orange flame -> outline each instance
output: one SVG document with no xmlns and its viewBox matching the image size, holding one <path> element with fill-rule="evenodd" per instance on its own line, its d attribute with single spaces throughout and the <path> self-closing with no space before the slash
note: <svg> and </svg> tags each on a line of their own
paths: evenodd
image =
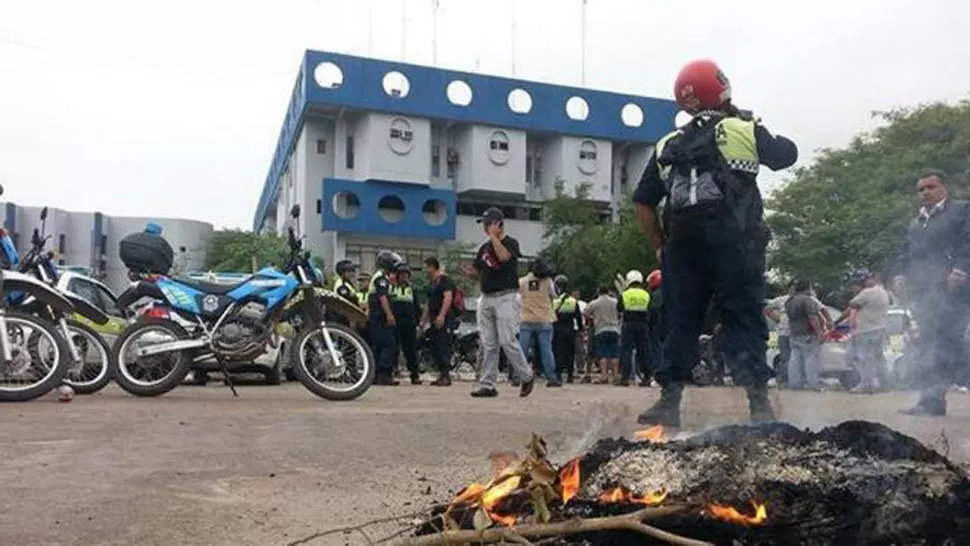
<svg viewBox="0 0 970 546">
<path fill-rule="evenodd" d="M 521 480 L 521 476 L 511 476 L 506 479 L 502 480 L 488 488 L 481 496 L 481 504 L 487 511 L 491 511 L 501 500 L 507 497 L 517 489 Z"/>
<path fill-rule="evenodd" d="M 568 462 L 562 469 L 559 475 L 561 486 L 561 494 L 563 505 L 567 503 L 578 494 L 580 486 L 580 470 L 579 459 L 577 458 Z"/>
<path fill-rule="evenodd" d="M 752 501 L 751 504 L 755 511 L 754 516 L 749 516 L 741 513 L 733 507 L 717 504 L 713 504 L 708 507 L 709 512 L 716 518 L 721 520 L 746 526 L 762 524 L 767 518 L 767 512 L 765 503 L 759 504 Z"/>
<path fill-rule="evenodd" d="M 644 497 L 639 497 L 632 494 L 623 487 L 617 487 L 602 493 L 597 499 L 600 503 L 607 504 L 618 504 L 623 503 L 649 505 L 659 505 L 665 500 L 668 494 L 667 491 L 662 489 L 657 491 L 649 492 Z"/>
<path fill-rule="evenodd" d="M 664 429 L 662 425 L 656 425 L 647 429 L 635 432 L 634 434 L 635 438 L 642 440 L 646 440 L 652 443 L 661 443 L 665 442 L 664 435 Z"/>
</svg>

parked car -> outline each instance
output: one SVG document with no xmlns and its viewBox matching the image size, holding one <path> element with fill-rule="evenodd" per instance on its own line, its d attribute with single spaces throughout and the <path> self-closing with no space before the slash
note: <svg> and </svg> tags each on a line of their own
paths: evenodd
<svg viewBox="0 0 970 546">
<path fill-rule="evenodd" d="M 102 325 L 97 324 L 76 313 L 70 318 L 88 326 L 97 332 L 105 341 L 110 346 L 125 328 L 128 322 L 124 312 L 117 305 L 117 296 L 106 285 L 91 277 L 71 268 L 71 269 L 58 269 L 59 276 L 57 285 L 58 289 L 72 292 L 84 298 L 93 304 L 109 317 L 109 321 Z"/>
</svg>

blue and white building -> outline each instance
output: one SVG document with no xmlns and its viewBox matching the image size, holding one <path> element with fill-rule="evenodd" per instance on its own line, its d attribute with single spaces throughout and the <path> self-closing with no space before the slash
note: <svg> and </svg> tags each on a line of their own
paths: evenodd
<svg viewBox="0 0 970 546">
<path fill-rule="evenodd" d="M 452 240 L 476 245 L 484 239 L 476 220 L 487 206 L 500 206 L 505 213 L 507 231 L 521 242 L 523 253 L 534 256 L 542 247 L 541 204 L 556 195 L 557 187 L 570 193 L 584 183 L 591 187 L 591 198 L 602 204 L 604 219 L 614 217 L 619 201 L 632 191 L 656 140 L 673 128 L 678 110 L 674 101 L 541 83 L 316 51 L 305 52 L 253 222 L 255 231 L 283 233 L 292 204 L 300 203 L 303 213 L 299 221 L 309 247 L 330 265 L 345 256 L 371 271 L 376 250 L 394 248 L 414 264 Z"/>
</svg>

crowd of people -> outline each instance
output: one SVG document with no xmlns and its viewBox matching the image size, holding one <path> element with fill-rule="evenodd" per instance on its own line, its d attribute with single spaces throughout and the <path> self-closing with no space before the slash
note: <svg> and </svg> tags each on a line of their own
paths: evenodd
<svg viewBox="0 0 970 546">
<path fill-rule="evenodd" d="M 844 313 L 833 318 L 815 295 L 810 278 L 796 278 L 788 286 L 788 293 L 765 304 L 766 253 L 770 236 L 756 179 L 761 165 L 777 171 L 793 165 L 799 154 L 793 141 L 768 131 L 756 116 L 733 105 L 729 80 L 712 61 L 702 60 L 686 65 L 675 82 L 675 99 L 694 118 L 658 141 L 632 198 L 646 239 L 661 266 L 646 277 L 638 270 L 629 270 L 622 286 L 600 288 L 598 297 L 584 305 L 567 280 L 541 259 L 533 261 L 526 276 L 519 278 L 520 245 L 506 232 L 502 210 L 489 207 L 480 219 L 486 238 L 462 273 L 478 280 L 481 296 L 476 310 L 482 356 L 474 397 L 495 397 L 500 364 L 504 358 L 521 397 L 529 396 L 539 374 L 550 388 L 575 380 L 579 340 L 585 328 L 592 334 L 591 352 L 605 382 L 626 385 L 656 381 L 662 387 L 660 399 L 638 417 L 638 423 L 679 426 L 682 392 L 699 360 L 699 337 L 711 321 L 718 340 L 716 348 L 734 383 L 745 389 L 753 423 L 776 419 L 766 392 L 769 379 L 778 372 L 767 365 L 767 317 L 776 322 L 782 364 L 792 388 L 819 389 L 820 345 L 837 332 L 852 331 L 850 354 L 862 378 L 855 392 L 873 393 L 886 388 L 884 353 L 887 313 L 893 297 L 878 274 L 856 271 L 846 284 L 855 293 Z M 922 206 L 909 228 L 894 279 L 895 290 L 905 292 L 913 302 L 926 383 L 917 404 L 905 412 L 914 415 L 945 415 L 947 390 L 966 362 L 965 333 L 970 316 L 966 271 L 970 270 L 970 204 L 948 198 L 945 173 L 929 170 L 917 183 Z M 412 384 L 421 381 L 413 349 L 416 324 L 426 324 L 434 343 L 434 360 L 439 376 L 434 385 L 449 386 L 450 341 L 448 328 L 460 308 L 461 293 L 434 257 L 424 263 L 431 286 L 423 312 L 409 286 L 409 267 L 395 254 L 386 250 L 377 256 L 377 268 L 364 295 L 350 285 L 354 264 L 337 263 L 339 294 L 366 307 L 370 340 L 377 358 L 377 385 L 395 385 L 394 366 L 400 347 L 404 352 Z"/>
</svg>

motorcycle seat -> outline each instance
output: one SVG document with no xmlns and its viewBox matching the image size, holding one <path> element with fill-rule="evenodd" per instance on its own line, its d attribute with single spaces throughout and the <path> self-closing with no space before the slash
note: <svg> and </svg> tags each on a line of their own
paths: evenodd
<svg viewBox="0 0 970 546">
<path fill-rule="evenodd" d="M 191 279 L 179 278 L 173 280 L 178 283 L 192 288 L 207 294 L 213 294 L 222 295 L 232 291 L 242 285 L 249 281 L 249 277 L 240 282 L 231 284 L 215 283 Z"/>
</svg>

